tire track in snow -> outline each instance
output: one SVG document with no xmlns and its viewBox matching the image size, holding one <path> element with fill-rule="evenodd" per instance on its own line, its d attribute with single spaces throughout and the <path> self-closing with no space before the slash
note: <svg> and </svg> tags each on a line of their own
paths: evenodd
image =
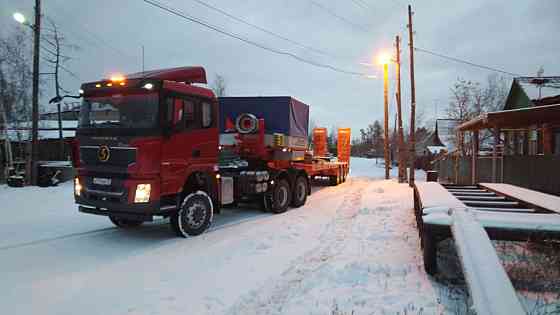
<svg viewBox="0 0 560 315">
<path fill-rule="evenodd" d="M 13 244 L 0 246 L 0 251 L 15 249 L 31 246 L 40 245 L 53 242 L 58 241 L 86 236 L 110 233 L 123 232 L 123 230 L 112 226 L 110 227 L 67 234 L 58 236 Z M 218 224 L 214 224 L 204 233 L 210 233 L 212 232 L 235 227 L 244 223 L 249 222 L 264 217 L 269 217 L 265 212 L 248 218 L 232 222 L 225 222 Z M 140 228 L 143 230 L 147 230 L 161 228 L 162 225 L 167 223 L 169 219 L 158 219 Z M 324 197 L 323 194 L 330 189 L 335 189 L 335 187 L 324 187 L 315 191 L 314 194 L 321 194 L 321 198 L 331 198 L 327 193 Z M 170 230 L 170 239 L 174 237 Z M 350 187 L 352 184 L 351 182 L 346 186 Z M 270 215 L 270 218 L 273 219 L 274 215 Z"/>
<path fill-rule="evenodd" d="M 299 286 L 303 280 L 329 263 L 330 259 L 340 254 L 344 249 L 346 241 L 352 232 L 352 225 L 361 208 L 362 192 L 369 181 L 354 180 L 347 184 L 348 189 L 342 203 L 336 210 L 335 216 L 320 237 L 320 245 L 306 253 L 298 259 L 280 275 L 274 285 L 261 288 L 251 292 L 243 298 L 226 313 L 229 314 L 282 314 L 285 304 L 294 296 L 300 295 L 303 289 Z M 357 185 L 360 187 L 351 187 Z"/>
</svg>

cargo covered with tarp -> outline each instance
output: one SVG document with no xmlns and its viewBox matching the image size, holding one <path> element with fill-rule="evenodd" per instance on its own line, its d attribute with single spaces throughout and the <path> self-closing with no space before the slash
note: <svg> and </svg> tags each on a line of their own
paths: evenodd
<svg viewBox="0 0 560 315">
<path fill-rule="evenodd" d="M 283 134 L 288 137 L 307 138 L 308 134 L 309 114 L 309 106 L 291 97 L 222 97 L 218 99 L 220 111 L 220 133 L 224 133 L 235 132 L 235 121 L 238 116 L 244 113 L 249 113 L 254 115 L 260 119 L 264 119 L 265 123 L 265 133 L 271 135 L 277 133 Z"/>
</svg>

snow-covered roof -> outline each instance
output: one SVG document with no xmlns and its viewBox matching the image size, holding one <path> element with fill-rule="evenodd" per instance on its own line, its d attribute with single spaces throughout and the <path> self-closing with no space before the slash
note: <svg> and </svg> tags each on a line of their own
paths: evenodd
<svg viewBox="0 0 560 315">
<path fill-rule="evenodd" d="M 447 150 L 447 147 L 443 146 L 426 146 L 427 150 L 432 154 L 438 154 L 443 150 Z"/>
<path fill-rule="evenodd" d="M 503 108 L 505 110 L 524 108 L 542 105 L 556 104 L 560 98 L 560 77 L 516 77 L 513 81 L 507 98 Z"/>
<path fill-rule="evenodd" d="M 31 130 L 32 122 L 24 122 L 17 124 L 9 124 L 7 132 L 10 141 L 25 141 L 31 138 Z M 38 135 L 39 139 L 59 139 L 58 121 L 54 120 L 39 120 L 39 128 Z M 62 120 L 62 128 L 76 128 L 78 124 L 78 121 L 72 121 Z M 63 130 L 63 137 L 75 137 L 75 130 Z M 51 130 L 40 130 L 43 129 L 48 129 L 53 129 Z"/>
<path fill-rule="evenodd" d="M 459 120 L 449 119 L 436 119 L 436 134 L 439 140 L 443 146 L 445 146 L 448 152 L 455 150 L 456 146 L 455 140 L 456 138 L 455 129 L 459 124 Z"/>
<path fill-rule="evenodd" d="M 524 77 L 522 78 L 518 78 L 514 79 L 520 84 L 524 91 L 531 100 L 537 100 L 541 98 L 551 97 L 556 96 L 560 94 L 560 89 L 551 84 L 536 84 L 536 82 L 541 81 L 549 79 L 545 77 L 544 78 L 532 77 Z"/>
</svg>

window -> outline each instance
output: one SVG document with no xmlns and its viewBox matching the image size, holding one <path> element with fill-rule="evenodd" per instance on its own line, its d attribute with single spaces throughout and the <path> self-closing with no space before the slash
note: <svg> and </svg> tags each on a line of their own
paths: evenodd
<svg viewBox="0 0 560 315">
<path fill-rule="evenodd" d="M 197 129 L 196 122 L 195 107 L 193 102 L 189 100 L 185 101 L 184 102 L 184 113 L 185 125 L 187 129 Z"/>
<path fill-rule="evenodd" d="M 178 98 L 174 99 L 173 114 L 173 125 L 178 125 L 181 121 L 183 118 L 183 111 L 184 105 L 183 107 L 184 101 L 181 99 L 176 99 Z"/>
<path fill-rule="evenodd" d="M 202 104 L 202 127 L 204 128 L 208 128 L 212 126 L 212 109 L 211 104 L 204 102 Z"/>
<path fill-rule="evenodd" d="M 127 129 L 150 128 L 156 127 L 158 120 L 158 98 L 157 94 L 142 94 L 140 95 L 115 95 L 100 97 L 93 97 L 83 100 L 81 108 L 79 126 L 82 128 L 116 128 Z"/>
</svg>

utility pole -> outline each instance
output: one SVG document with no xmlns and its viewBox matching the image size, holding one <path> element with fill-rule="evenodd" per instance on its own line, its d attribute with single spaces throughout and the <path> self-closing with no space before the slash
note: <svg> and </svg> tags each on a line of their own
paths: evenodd
<svg viewBox="0 0 560 315">
<path fill-rule="evenodd" d="M 409 37 L 410 59 L 410 69 L 411 91 L 411 99 L 410 134 L 410 150 L 409 155 L 410 171 L 409 186 L 412 187 L 414 186 L 415 176 L 415 109 L 416 105 L 415 90 L 414 65 L 414 51 L 413 36 L 412 11 L 411 5 L 408 5 L 408 23 Z"/>
<path fill-rule="evenodd" d="M 404 156 L 405 152 L 404 143 L 403 129 L 402 124 L 402 117 L 401 94 L 401 79 L 400 46 L 400 39 L 398 35 L 396 37 L 396 65 L 397 87 L 397 109 L 398 137 L 398 180 L 400 184 L 406 181 L 406 168 Z"/>
<path fill-rule="evenodd" d="M 141 46 L 142 50 L 141 48 L 142 54 L 142 72 L 146 71 L 145 70 L 145 56 L 144 45 Z"/>
<path fill-rule="evenodd" d="M 385 170 L 385 179 L 390 179 L 390 173 L 389 169 L 390 165 L 389 150 L 389 124 L 388 119 L 389 121 L 388 108 L 388 63 L 383 63 L 384 75 L 384 148 Z"/>
<path fill-rule="evenodd" d="M 33 67 L 32 90 L 32 134 L 30 171 L 31 171 L 30 177 L 32 186 L 37 184 L 38 172 L 38 136 L 39 100 L 39 64 L 40 42 L 41 18 L 41 0 L 35 0 L 35 21 L 33 27 L 34 34 L 33 57 Z"/>
</svg>

